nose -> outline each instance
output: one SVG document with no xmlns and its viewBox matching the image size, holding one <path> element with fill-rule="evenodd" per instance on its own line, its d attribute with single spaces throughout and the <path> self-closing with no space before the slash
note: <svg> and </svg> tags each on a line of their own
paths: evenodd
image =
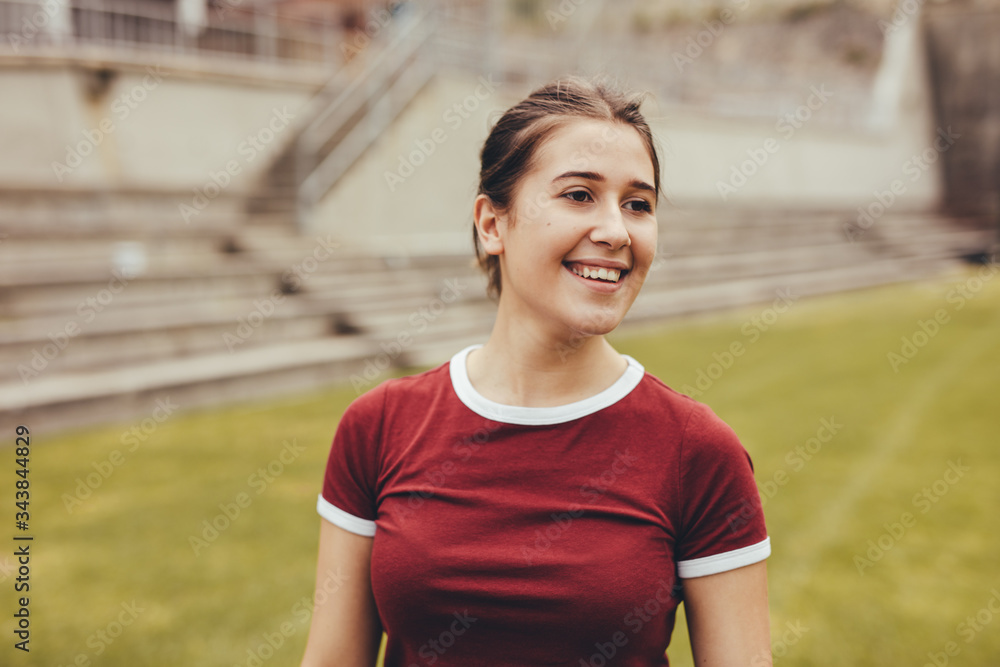
<svg viewBox="0 0 1000 667">
<path fill-rule="evenodd" d="M 621 209 L 616 203 L 607 210 L 602 211 L 598 220 L 591 232 L 590 239 L 597 244 L 603 244 L 614 250 L 631 245 L 631 240 L 624 222 L 624 217 Z"/>
</svg>

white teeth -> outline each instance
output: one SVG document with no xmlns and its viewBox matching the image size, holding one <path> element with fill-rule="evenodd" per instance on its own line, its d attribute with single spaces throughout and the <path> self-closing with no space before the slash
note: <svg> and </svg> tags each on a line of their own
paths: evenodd
<svg viewBox="0 0 1000 667">
<path fill-rule="evenodd" d="M 582 269 L 572 268 L 573 272 L 586 278 L 594 279 L 598 279 L 611 282 L 617 282 L 620 277 L 621 273 L 618 269 L 596 268 L 592 269 L 585 266 Z"/>
</svg>

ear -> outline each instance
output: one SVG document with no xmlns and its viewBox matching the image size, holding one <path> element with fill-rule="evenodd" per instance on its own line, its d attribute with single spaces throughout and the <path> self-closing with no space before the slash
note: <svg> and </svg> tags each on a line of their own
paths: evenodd
<svg viewBox="0 0 1000 667">
<path fill-rule="evenodd" d="M 474 203 L 474 220 L 481 246 L 486 253 L 492 255 L 501 255 L 504 249 L 502 236 L 506 229 L 506 216 L 496 210 L 492 201 L 484 194 L 479 194 Z"/>
</svg>

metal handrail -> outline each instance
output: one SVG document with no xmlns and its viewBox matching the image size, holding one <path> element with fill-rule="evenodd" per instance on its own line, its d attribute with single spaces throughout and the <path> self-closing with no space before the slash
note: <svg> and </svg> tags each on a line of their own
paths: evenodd
<svg viewBox="0 0 1000 667">
<path fill-rule="evenodd" d="M 339 87 L 340 91 L 327 107 L 314 118 L 299 136 L 295 146 L 296 190 L 296 216 L 300 227 L 304 227 L 308 213 L 343 174 L 347 164 L 352 163 L 386 125 L 394 119 L 413 95 L 425 84 L 429 76 L 417 77 L 421 85 L 408 87 L 401 82 L 400 72 L 417 57 L 435 34 L 438 25 L 436 17 L 426 12 L 414 17 L 388 38 L 375 57 L 370 60 L 362 71 L 345 82 L 337 77 L 329 85 Z M 342 131 L 346 133 L 327 155 L 319 154 L 329 140 Z M 364 120 L 349 128 L 344 128 L 349 121 L 365 108 L 369 111 Z M 383 102 L 393 104 L 384 115 L 371 114 L 376 105 Z"/>
<path fill-rule="evenodd" d="M 359 123 L 352 128 L 334 150 L 329 153 L 303 183 L 300 190 L 307 208 L 311 208 L 333 186 L 352 164 L 377 137 L 380 127 L 370 123 Z M 433 76 L 433 70 L 426 65 L 418 64 L 412 78 L 405 76 L 398 77 L 385 93 L 385 99 L 391 104 L 379 125 L 384 126 L 396 118 L 409 101 Z"/>
<path fill-rule="evenodd" d="M 391 35 L 387 42 L 380 50 L 377 56 L 370 60 L 360 73 L 338 72 L 324 88 L 325 91 L 340 91 L 330 104 L 305 127 L 302 133 L 302 140 L 307 143 L 315 143 L 320 127 L 332 116 L 341 111 L 344 105 L 354 98 L 359 88 L 374 77 L 379 76 L 378 72 L 387 61 L 388 57 L 420 28 L 425 30 L 425 38 L 418 40 L 419 47 L 430 33 L 426 31 L 429 13 L 423 13 L 415 16 L 402 27 L 397 34 Z"/>
</svg>

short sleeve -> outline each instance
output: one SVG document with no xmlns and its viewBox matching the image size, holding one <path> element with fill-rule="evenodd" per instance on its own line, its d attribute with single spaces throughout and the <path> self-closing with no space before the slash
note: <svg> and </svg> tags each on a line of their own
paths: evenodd
<svg viewBox="0 0 1000 667">
<path fill-rule="evenodd" d="M 759 562 L 770 556 L 770 542 L 766 529 L 760 496 L 753 475 L 753 466 L 749 455 L 731 428 L 705 405 L 697 402 L 686 426 L 682 445 L 679 487 L 681 491 L 681 527 L 675 552 L 679 578 L 691 578 L 715 574 Z"/>
<path fill-rule="evenodd" d="M 362 536 L 375 536 L 377 505 L 376 483 L 378 478 L 378 457 L 384 409 L 385 387 L 384 383 L 351 402 L 344 414 L 336 430 L 327 461 L 321 492 L 318 499 L 317 511 L 323 518 L 344 529 Z"/>
</svg>

